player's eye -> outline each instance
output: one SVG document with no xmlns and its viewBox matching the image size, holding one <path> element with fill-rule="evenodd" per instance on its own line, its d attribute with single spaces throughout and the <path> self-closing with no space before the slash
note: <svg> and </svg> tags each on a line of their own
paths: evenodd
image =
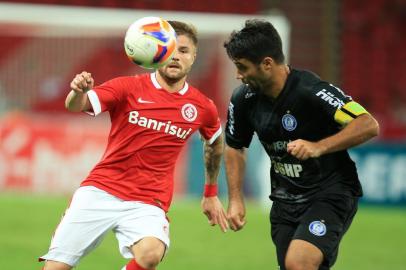
<svg viewBox="0 0 406 270">
<path fill-rule="evenodd" d="M 179 52 L 184 53 L 188 53 L 189 51 L 189 49 L 187 48 L 182 47 L 184 48 L 179 48 Z"/>
<path fill-rule="evenodd" d="M 237 69 L 240 71 L 246 71 L 247 69 L 245 66 L 241 65 L 237 65 Z"/>
</svg>

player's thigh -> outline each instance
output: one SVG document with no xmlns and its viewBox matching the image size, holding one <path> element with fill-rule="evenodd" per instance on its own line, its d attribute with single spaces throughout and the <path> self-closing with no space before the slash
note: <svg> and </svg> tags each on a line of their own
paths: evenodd
<svg viewBox="0 0 406 270">
<path fill-rule="evenodd" d="M 281 270 L 285 269 L 284 264 L 286 255 L 289 245 L 296 230 L 296 225 L 292 222 L 290 222 L 278 215 L 279 211 L 276 209 L 277 205 L 274 203 L 270 216 L 271 228 L 271 236 L 276 248 L 277 258 L 279 266 Z"/>
<path fill-rule="evenodd" d="M 313 244 L 303 240 L 294 239 L 291 242 L 287 251 L 285 261 L 285 266 L 289 269 L 298 269 L 317 270 L 323 261 L 323 254 L 321 250 Z"/>
<path fill-rule="evenodd" d="M 295 239 L 306 241 L 319 249 L 323 255 L 323 265 L 328 266 L 333 265 L 336 259 L 339 244 L 344 234 L 347 230 L 357 210 L 357 205 L 358 199 L 348 196 L 330 194 L 330 195 L 320 199 L 311 204 L 310 208 L 301 216 L 300 223 L 293 237 Z M 299 249 L 293 249 L 294 252 L 299 252 Z M 313 255 L 313 253 L 309 253 L 309 257 Z"/>
<path fill-rule="evenodd" d="M 134 205 L 133 209 L 129 210 L 124 217 L 120 219 L 114 231 L 119 242 L 120 251 L 124 258 L 133 258 L 134 251 L 133 246 L 141 252 L 145 252 L 149 250 L 148 247 L 156 247 L 158 252 L 162 253 L 161 258 L 162 258 L 170 244 L 169 233 L 169 223 L 163 210 L 155 206 L 137 202 L 129 202 L 128 204 Z M 139 245 L 134 245 L 138 243 Z"/>
<path fill-rule="evenodd" d="M 73 197 L 70 207 L 67 210 L 61 222 L 58 226 L 52 241 L 56 247 L 66 247 L 81 253 L 89 246 L 97 244 L 101 241 L 105 233 L 112 229 L 116 221 L 116 212 L 107 208 L 119 201 L 119 200 L 103 191 L 92 187 L 80 187 Z"/>
<path fill-rule="evenodd" d="M 105 192 L 92 187 L 81 187 L 75 192 L 70 205 L 57 228 L 53 237 L 51 243 L 48 253 L 40 258 L 41 260 L 62 262 L 71 266 L 75 266 L 82 257 L 98 246 L 106 234 L 114 225 L 116 221 L 116 211 L 106 211 L 107 207 L 112 207 L 114 200 L 118 200 Z"/>
<path fill-rule="evenodd" d="M 69 265 L 61 262 L 53 261 L 46 261 L 44 266 L 43 270 L 70 270 L 73 268 Z"/>
</svg>

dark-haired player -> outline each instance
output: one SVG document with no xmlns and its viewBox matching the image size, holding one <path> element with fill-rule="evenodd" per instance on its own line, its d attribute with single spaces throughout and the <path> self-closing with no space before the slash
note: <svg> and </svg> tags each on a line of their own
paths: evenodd
<svg viewBox="0 0 406 270">
<path fill-rule="evenodd" d="M 321 79 L 311 72 L 293 68 L 285 64 L 280 36 L 271 23 L 259 20 L 248 20 L 241 30 L 233 32 L 228 40 L 224 45 L 229 56 L 237 68 L 237 78 L 242 80 L 242 85 L 235 89 L 230 101 L 226 131 L 226 144 L 225 157 L 229 191 L 228 215 L 230 227 L 234 230 L 239 230 L 245 225 L 245 207 L 242 192 L 242 186 L 245 162 L 245 148 L 249 147 L 254 131 L 271 159 L 271 198 L 274 202 L 270 214 L 272 240 L 276 244 L 278 262 L 281 269 L 296 270 L 305 270 L 330 269 L 336 260 L 340 241 L 350 225 L 357 210 L 358 198 L 363 194 L 354 163 L 349 157 L 347 149 L 365 142 L 378 134 L 378 125 L 375 119 L 359 104 L 346 95 L 337 87 Z"/>
</svg>

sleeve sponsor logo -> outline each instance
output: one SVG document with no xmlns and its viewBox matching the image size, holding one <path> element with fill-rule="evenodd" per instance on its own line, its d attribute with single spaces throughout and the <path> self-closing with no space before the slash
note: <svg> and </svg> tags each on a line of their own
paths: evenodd
<svg viewBox="0 0 406 270">
<path fill-rule="evenodd" d="M 344 105 L 344 102 L 333 94 L 329 92 L 325 89 L 323 89 L 315 94 L 323 100 L 332 106 L 339 109 L 340 108 Z"/>
</svg>

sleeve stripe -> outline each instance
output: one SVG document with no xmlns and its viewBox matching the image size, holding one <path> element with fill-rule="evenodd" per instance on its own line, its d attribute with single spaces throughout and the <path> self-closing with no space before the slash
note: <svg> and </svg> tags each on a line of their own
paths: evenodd
<svg viewBox="0 0 406 270">
<path fill-rule="evenodd" d="M 207 140 L 208 144 L 210 145 L 221 135 L 222 131 L 222 127 L 220 126 L 219 128 L 209 140 Z"/>
<path fill-rule="evenodd" d="M 92 90 L 89 90 L 87 93 L 88 99 L 89 97 L 89 102 L 91 103 L 93 110 L 93 112 L 87 111 L 86 113 L 90 114 L 91 115 L 96 116 L 101 113 L 101 105 L 98 97 L 96 92 Z"/>
<path fill-rule="evenodd" d="M 351 117 L 355 119 L 357 116 L 348 110 L 342 107 L 341 106 L 340 110 L 345 113 Z"/>
</svg>

